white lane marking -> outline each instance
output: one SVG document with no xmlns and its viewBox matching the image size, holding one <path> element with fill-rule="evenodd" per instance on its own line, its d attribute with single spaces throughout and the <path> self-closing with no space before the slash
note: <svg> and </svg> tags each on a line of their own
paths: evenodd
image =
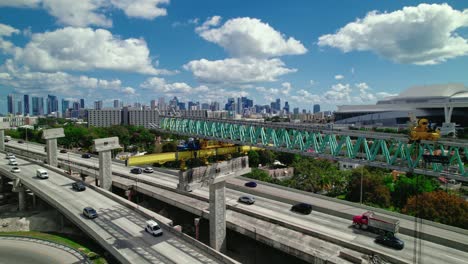
<svg viewBox="0 0 468 264">
<path fill-rule="evenodd" d="M 191 263 L 189 264 L 196 263 L 201 263 L 200 261 L 184 253 L 184 252 L 168 243 L 164 241 L 150 247 L 155 250 L 159 253 L 172 261 L 176 263 Z"/>
<path fill-rule="evenodd" d="M 141 237 L 143 236 L 142 232 L 144 231 L 144 227 L 137 225 L 129 220 L 123 217 L 122 217 L 112 221 L 112 222 L 130 234 L 135 237 Z"/>
<path fill-rule="evenodd" d="M 445 256 L 459 261 L 462 263 L 466 263 L 466 259 L 462 259 L 458 258 L 448 255 L 445 254 Z"/>
</svg>

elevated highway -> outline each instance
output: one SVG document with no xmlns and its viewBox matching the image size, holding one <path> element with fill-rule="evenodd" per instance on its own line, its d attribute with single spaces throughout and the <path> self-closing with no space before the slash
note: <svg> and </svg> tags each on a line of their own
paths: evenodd
<svg viewBox="0 0 468 264">
<path fill-rule="evenodd" d="M 277 239 L 281 241 L 287 236 L 288 232 L 298 232 L 303 235 L 317 233 L 342 239 L 346 243 L 360 245 L 371 250 L 385 254 L 396 255 L 411 263 L 414 239 L 411 235 L 414 227 L 414 222 L 409 218 L 400 218 L 402 235 L 400 236 L 406 243 L 405 251 L 396 253 L 393 249 L 383 248 L 373 242 L 374 235 L 350 228 L 350 216 L 364 212 L 367 208 L 360 208 L 351 204 L 345 204 L 334 200 L 268 185 L 261 184 L 255 189 L 246 189 L 243 185 L 246 181 L 238 178 L 228 181 L 227 197 L 229 197 L 228 212 L 232 217 L 230 221 L 241 227 L 245 227 L 247 234 L 252 234 L 253 226 L 255 233 L 261 233 L 261 226 L 265 227 L 264 233 L 273 228 L 272 223 L 285 229 L 276 236 L 270 236 L 270 240 Z M 121 188 L 135 188 L 141 192 L 193 213 L 203 216 L 203 208 L 206 209 L 207 189 L 196 190 L 192 193 L 180 193 L 176 192 L 177 178 L 173 173 L 156 173 L 152 175 L 140 175 L 136 176 L 129 173 L 129 168 L 117 162 L 113 166 L 114 175 L 113 182 Z M 440 256 L 447 259 L 452 259 L 452 263 L 463 263 L 462 259 L 468 257 L 465 249 L 468 242 L 466 230 L 447 227 L 443 225 L 435 225 L 425 222 L 422 227 L 423 234 L 433 234 L 433 237 L 424 238 L 437 243 L 422 240 L 422 255 L 426 261 L 423 263 L 438 263 Z M 296 202 L 308 202 L 314 205 L 314 211 L 311 216 L 300 216 L 289 211 L 290 205 Z M 60 159 L 66 161 L 69 155 L 71 163 L 84 165 L 91 169 L 97 167 L 97 160 L 91 159 L 81 159 L 78 154 L 70 153 L 68 154 L 60 154 Z M 254 206 L 246 207 L 236 203 L 237 197 L 246 193 L 251 193 L 257 197 L 257 202 Z M 43 146 L 30 144 L 29 149 L 39 154 L 43 154 Z M 11 143 L 7 146 L 23 149 L 27 148 L 24 144 Z M 193 200 L 183 200 L 188 198 Z"/>
<path fill-rule="evenodd" d="M 468 169 L 464 162 L 468 159 L 468 141 L 444 139 L 437 141 L 422 141 L 418 143 L 410 143 L 405 135 L 384 133 L 373 133 L 357 131 L 338 131 L 325 128 L 291 124 L 284 124 L 252 122 L 232 120 L 173 117 L 164 117 L 154 128 L 162 132 L 173 133 L 190 137 L 196 137 L 243 145 L 248 145 L 285 152 L 296 153 L 302 155 L 364 164 L 370 166 L 394 169 L 401 171 L 412 171 L 416 173 L 438 177 L 441 172 L 460 181 L 468 182 Z M 443 155 L 449 155 L 450 166 L 445 167 L 437 163 L 429 164 L 423 163 L 423 154 L 435 154 L 439 149 Z"/>
<path fill-rule="evenodd" d="M 127 207 L 106 195 L 89 187 L 84 192 L 76 192 L 70 187 L 74 181 L 58 173 L 48 166 L 49 179 L 42 180 L 36 177 L 36 170 L 44 167 L 27 160 L 17 158 L 21 172 L 17 173 L 10 172 L 11 166 L 6 165 L 5 154 L 0 154 L 0 160 L 5 161 L 0 163 L 0 174 L 13 180 L 18 178 L 24 187 L 28 189 L 45 201 L 53 206 L 82 230 L 94 239 L 122 263 L 236 263 L 236 262 L 202 245 L 195 246 L 196 241 L 176 232 L 173 228 L 166 224 L 164 218 L 153 213 L 153 216 L 158 219 L 165 234 L 160 237 L 154 237 L 144 231 L 145 223 L 149 217 Z M 92 220 L 85 218 L 82 214 L 83 207 L 91 206 L 97 210 L 99 217 Z M 203 251 L 200 247 L 205 248 Z"/>
</svg>

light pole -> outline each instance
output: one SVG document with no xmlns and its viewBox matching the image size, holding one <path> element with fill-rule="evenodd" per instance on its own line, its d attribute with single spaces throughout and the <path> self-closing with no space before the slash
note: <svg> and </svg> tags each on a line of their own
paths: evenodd
<svg viewBox="0 0 468 264">
<path fill-rule="evenodd" d="M 363 169 L 364 165 L 362 163 L 361 166 L 361 171 L 360 186 L 360 204 L 362 205 L 363 189 Z"/>
</svg>

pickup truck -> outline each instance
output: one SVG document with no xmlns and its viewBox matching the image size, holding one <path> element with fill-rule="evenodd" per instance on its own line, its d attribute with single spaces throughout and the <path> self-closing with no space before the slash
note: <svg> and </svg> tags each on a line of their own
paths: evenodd
<svg viewBox="0 0 468 264">
<path fill-rule="evenodd" d="M 362 214 L 363 215 L 358 215 L 353 217 L 353 225 L 361 229 L 366 230 L 372 231 L 381 234 L 393 234 L 398 233 L 399 229 L 399 220 L 391 218 L 378 215 L 371 211 L 369 211 Z"/>
</svg>

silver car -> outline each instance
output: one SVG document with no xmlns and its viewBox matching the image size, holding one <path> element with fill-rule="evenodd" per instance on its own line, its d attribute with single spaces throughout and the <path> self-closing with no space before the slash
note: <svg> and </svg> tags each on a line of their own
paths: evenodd
<svg viewBox="0 0 468 264">
<path fill-rule="evenodd" d="M 255 203 L 255 198 L 251 196 L 241 196 L 240 198 L 239 196 L 238 202 L 246 204 L 249 204 L 250 205 Z"/>
</svg>

